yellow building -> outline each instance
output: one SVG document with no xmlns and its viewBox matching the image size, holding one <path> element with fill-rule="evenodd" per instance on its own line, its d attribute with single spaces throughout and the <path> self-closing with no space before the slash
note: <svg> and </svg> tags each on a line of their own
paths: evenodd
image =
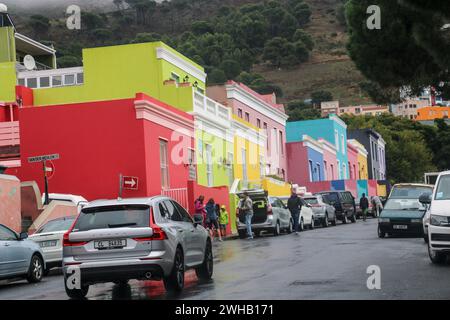
<svg viewBox="0 0 450 320">
<path fill-rule="evenodd" d="M 361 143 L 354 139 L 350 140 L 348 140 L 348 143 L 354 146 L 358 151 L 358 175 L 357 179 L 360 180 L 367 180 L 369 179 L 368 170 L 368 153 L 364 146 Z"/>
</svg>

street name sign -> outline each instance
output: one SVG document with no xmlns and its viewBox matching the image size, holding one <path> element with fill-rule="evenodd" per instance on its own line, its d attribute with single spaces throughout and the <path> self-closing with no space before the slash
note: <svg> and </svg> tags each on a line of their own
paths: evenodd
<svg viewBox="0 0 450 320">
<path fill-rule="evenodd" d="M 59 154 L 52 154 L 50 155 L 46 155 L 31 157 L 28 158 L 28 162 L 30 163 L 34 163 L 39 162 L 50 160 L 57 160 L 61 157 L 60 156 Z"/>
</svg>

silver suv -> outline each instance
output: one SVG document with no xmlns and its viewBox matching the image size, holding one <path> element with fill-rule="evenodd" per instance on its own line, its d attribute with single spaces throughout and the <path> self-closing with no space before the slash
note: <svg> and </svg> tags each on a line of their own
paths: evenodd
<svg viewBox="0 0 450 320">
<path fill-rule="evenodd" d="M 90 285 L 97 283 L 111 282 L 122 283 L 131 279 L 146 280 L 164 280 L 164 284 L 168 292 L 180 292 L 184 286 L 184 274 L 186 269 L 194 268 L 200 280 L 210 280 L 213 272 L 213 256 L 210 235 L 199 220 L 194 221 L 185 209 L 175 201 L 167 197 L 157 196 L 158 197 L 115 200 L 102 200 L 91 202 L 82 209 L 73 226 L 63 237 L 63 262 L 66 294 L 72 298 L 82 298 L 86 296 Z M 73 280 L 73 274 L 79 274 L 79 283 L 75 287 Z"/>
</svg>

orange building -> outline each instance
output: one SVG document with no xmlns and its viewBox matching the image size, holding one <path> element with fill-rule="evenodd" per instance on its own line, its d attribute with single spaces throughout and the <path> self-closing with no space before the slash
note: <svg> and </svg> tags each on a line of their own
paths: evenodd
<svg viewBox="0 0 450 320">
<path fill-rule="evenodd" d="M 450 111 L 450 107 L 444 107 L 435 106 L 431 107 L 426 107 L 422 108 L 417 111 L 418 115 L 417 116 L 416 121 L 423 121 L 439 119 L 448 118 L 449 116 Z"/>
</svg>

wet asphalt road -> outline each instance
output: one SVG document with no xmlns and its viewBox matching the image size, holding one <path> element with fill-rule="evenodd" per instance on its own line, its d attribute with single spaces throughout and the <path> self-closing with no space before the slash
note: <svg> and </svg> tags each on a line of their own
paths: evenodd
<svg viewBox="0 0 450 320">
<path fill-rule="evenodd" d="M 355 224 L 341 225 L 304 232 L 299 235 L 265 236 L 251 240 L 232 240 L 221 243 L 215 243 L 215 252 L 216 260 L 213 281 L 202 284 L 198 282 L 194 271 L 189 271 L 186 275 L 186 287 L 179 299 L 314 299 L 450 299 L 450 262 L 443 266 L 432 265 L 428 258 L 426 246 L 421 238 L 394 238 L 378 239 L 376 231 L 376 219 L 370 219 L 364 223 L 361 219 Z M 29 284 L 23 281 L 0 285 L 0 299 L 67 299 L 64 289 L 62 274 L 56 270 L 39 284 Z M 174 299 L 166 294 L 162 282 L 148 281 L 130 281 L 130 285 L 122 287 L 112 284 L 99 284 L 91 287 L 87 299 Z M 369 276 L 366 272 L 369 265 L 378 265 L 381 270 L 381 290 L 367 290 L 366 281 Z"/>
</svg>

